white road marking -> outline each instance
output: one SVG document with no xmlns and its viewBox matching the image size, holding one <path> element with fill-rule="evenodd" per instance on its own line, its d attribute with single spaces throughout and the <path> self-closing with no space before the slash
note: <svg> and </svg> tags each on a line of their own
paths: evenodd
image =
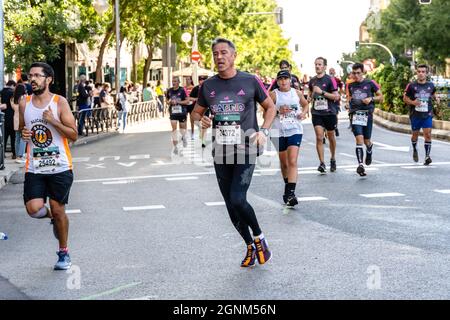
<svg viewBox="0 0 450 320">
<path fill-rule="evenodd" d="M 417 169 L 432 168 L 436 168 L 435 166 L 431 166 L 419 165 L 415 165 L 411 166 L 403 166 L 400 168 L 407 169 Z"/>
<path fill-rule="evenodd" d="M 365 167 L 365 171 L 379 171 L 379 169 L 377 168 L 369 167 Z M 355 169 L 345 169 L 345 171 L 351 172 L 355 172 L 356 168 L 355 166 Z"/>
<path fill-rule="evenodd" d="M 81 213 L 81 210 L 79 209 L 71 209 L 64 211 L 67 213 L 65 214 L 70 214 Z"/>
<path fill-rule="evenodd" d="M 101 161 L 105 161 L 105 159 L 114 159 L 112 160 L 116 161 L 120 160 L 120 156 L 103 156 L 105 157 L 100 157 L 98 161 L 101 162 Z"/>
<path fill-rule="evenodd" d="M 208 206 L 224 206 L 225 204 L 225 202 L 205 202 L 205 205 Z"/>
<path fill-rule="evenodd" d="M 90 158 L 91 157 L 80 157 L 76 158 L 72 158 L 72 162 L 75 163 L 85 162 L 89 162 Z"/>
<path fill-rule="evenodd" d="M 75 180 L 74 183 L 98 182 L 109 181 L 132 180 L 137 180 L 157 178 L 176 177 L 184 176 L 203 175 L 215 175 L 215 171 L 207 171 L 205 172 L 196 172 L 176 174 L 149 175 L 147 176 L 130 176 L 126 177 L 106 178 L 93 179 Z M 388 163 L 384 164 L 375 164 L 370 167 L 384 168 L 385 167 L 395 167 L 416 165 L 417 164 L 399 163 Z M 266 172 L 266 173 L 273 172 L 280 172 L 280 169 L 256 169 L 255 172 L 261 173 Z M 303 173 L 305 171 L 311 171 L 316 170 L 316 167 L 306 167 L 299 169 L 299 173 Z M 338 166 L 337 169 L 348 169 L 352 168 L 356 169 L 356 165 L 347 165 L 345 166 Z M 435 162 L 434 166 L 446 165 L 450 165 L 450 162 Z M 174 162 L 169 164 L 175 164 Z M 154 165 L 159 165 L 157 164 L 151 164 Z"/>
<path fill-rule="evenodd" d="M 357 156 L 345 153 L 339 153 L 340 155 L 348 157 L 353 158 L 355 159 L 356 157 Z"/>
<path fill-rule="evenodd" d="M 123 210 L 126 211 L 135 211 L 152 210 L 161 209 L 165 209 L 165 206 L 161 205 L 150 205 L 148 206 L 130 207 L 123 207 Z"/>
<path fill-rule="evenodd" d="M 135 162 L 126 163 L 118 162 L 118 166 L 119 165 L 126 167 L 131 167 L 135 165 L 137 163 Z"/>
<path fill-rule="evenodd" d="M 360 196 L 368 198 L 374 198 L 391 197 L 397 197 L 406 196 L 403 194 L 394 192 L 392 193 L 380 193 L 364 194 L 360 194 Z"/>
<path fill-rule="evenodd" d="M 150 296 L 146 296 L 137 298 L 126 299 L 131 301 L 134 300 L 154 300 L 158 299 L 158 296 L 156 295 L 148 295 Z"/>
<path fill-rule="evenodd" d="M 122 184 L 127 184 L 134 183 L 134 181 L 130 180 L 123 180 L 121 181 L 116 181 L 104 182 L 101 184 L 105 185 L 109 185 Z"/>
<path fill-rule="evenodd" d="M 79 299 L 82 300 L 94 300 L 94 299 L 108 295 L 114 294 L 131 287 L 137 286 L 138 285 L 142 283 L 140 282 L 137 282 L 133 283 L 117 287 L 107 291 L 93 295 Z"/>
<path fill-rule="evenodd" d="M 86 167 L 86 169 L 99 168 L 105 169 L 104 164 L 102 163 L 98 164 L 85 164 L 89 167 Z"/>
<path fill-rule="evenodd" d="M 433 191 L 435 192 L 445 194 L 450 194 L 450 189 L 439 190 L 437 189 Z"/>
<path fill-rule="evenodd" d="M 329 199 L 324 197 L 318 196 L 314 197 L 299 197 L 297 198 L 299 202 L 316 201 L 322 201 L 327 200 Z"/>
<path fill-rule="evenodd" d="M 132 155 L 128 158 L 131 160 L 137 160 L 150 159 L 150 155 L 146 154 L 141 154 L 143 155 Z"/>
<path fill-rule="evenodd" d="M 165 180 L 170 181 L 174 181 L 191 180 L 196 180 L 199 178 L 197 177 L 191 176 L 193 177 L 182 177 L 166 178 Z"/>
<path fill-rule="evenodd" d="M 380 147 L 378 148 L 384 150 L 396 151 L 405 152 L 409 152 L 410 148 L 409 146 L 403 146 L 397 147 L 399 146 L 394 146 L 378 142 L 373 141 L 373 144 Z"/>
</svg>

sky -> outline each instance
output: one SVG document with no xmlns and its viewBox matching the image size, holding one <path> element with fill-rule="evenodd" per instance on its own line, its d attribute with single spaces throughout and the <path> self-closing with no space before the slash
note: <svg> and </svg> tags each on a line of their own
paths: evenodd
<svg viewBox="0 0 450 320">
<path fill-rule="evenodd" d="M 359 37 L 359 27 L 366 17 L 370 6 L 370 0 L 277 0 L 278 5 L 283 7 L 284 17 L 284 22 L 281 26 L 284 32 L 284 36 L 291 39 L 289 46 L 292 51 L 294 50 L 296 42 L 299 46 L 299 51 L 293 53 L 293 59 L 303 74 L 315 75 L 314 66 L 314 61 L 316 57 L 322 56 L 328 59 L 328 67 L 334 67 L 339 74 L 340 70 L 337 62 L 342 56 L 342 52 L 351 52 L 355 50 L 355 42 Z"/>
</svg>

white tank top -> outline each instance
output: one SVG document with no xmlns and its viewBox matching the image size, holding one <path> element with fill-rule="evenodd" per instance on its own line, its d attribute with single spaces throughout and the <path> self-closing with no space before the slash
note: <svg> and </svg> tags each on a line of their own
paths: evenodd
<svg viewBox="0 0 450 320">
<path fill-rule="evenodd" d="M 70 170 L 72 170 L 72 159 L 67 138 L 63 137 L 53 126 L 43 119 L 43 112 L 50 107 L 54 117 L 60 122 L 57 110 L 57 104 L 59 99 L 59 95 L 54 95 L 47 106 L 44 108 L 38 108 L 33 105 L 32 100 L 33 95 L 26 98 L 26 105 L 24 115 L 25 127 L 32 132 L 31 140 L 27 145 L 27 156 L 25 168 L 26 172 L 38 174 L 54 174 Z"/>
<path fill-rule="evenodd" d="M 295 89 L 291 88 L 289 92 L 283 92 L 276 89 L 274 90 L 276 94 L 276 107 L 278 112 L 281 106 L 289 105 L 292 111 L 284 115 L 278 114 L 274 120 L 272 127 L 272 129 L 279 129 L 279 137 L 288 137 L 297 134 L 303 134 L 303 127 L 300 120 L 296 117 L 302 112 L 302 108 L 300 104 L 300 99 Z"/>
</svg>

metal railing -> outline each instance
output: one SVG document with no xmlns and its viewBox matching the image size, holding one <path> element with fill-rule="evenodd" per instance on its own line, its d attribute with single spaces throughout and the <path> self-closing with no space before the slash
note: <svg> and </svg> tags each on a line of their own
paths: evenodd
<svg viewBox="0 0 450 320">
<path fill-rule="evenodd" d="M 114 106 L 109 107 L 91 108 L 78 111 L 72 111 L 76 121 L 77 129 L 80 121 L 84 116 L 84 125 L 83 132 L 86 136 L 90 134 L 98 134 L 102 132 L 107 132 L 110 130 L 115 130 L 117 127 L 118 117 L 119 111 L 116 110 Z M 139 102 L 130 105 L 127 112 L 127 125 L 131 125 L 137 123 L 139 123 L 158 117 L 157 101 L 149 101 L 147 102 Z"/>
</svg>

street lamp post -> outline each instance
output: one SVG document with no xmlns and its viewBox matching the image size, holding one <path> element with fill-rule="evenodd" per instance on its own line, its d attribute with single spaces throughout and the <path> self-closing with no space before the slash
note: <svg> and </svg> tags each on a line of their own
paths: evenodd
<svg viewBox="0 0 450 320">
<path fill-rule="evenodd" d="M 197 31 L 197 27 L 198 26 L 194 25 L 194 33 L 193 38 L 192 38 L 191 34 L 187 32 L 182 34 L 182 41 L 185 42 L 189 49 L 190 47 L 191 49 L 191 53 L 196 52 L 198 52 L 198 44 Z M 192 79 L 194 83 L 194 85 L 198 85 L 198 60 L 193 60 L 191 55 L 192 76 Z M 192 39 L 192 47 L 187 44 L 191 41 L 191 37 Z"/>
<path fill-rule="evenodd" d="M 389 53 L 390 57 L 390 61 L 393 66 L 395 66 L 396 60 L 391 51 L 388 47 L 380 43 L 375 43 L 377 42 L 372 43 L 366 42 L 359 42 L 359 45 L 364 45 L 368 46 L 373 45 L 381 47 L 387 51 Z"/>
</svg>

